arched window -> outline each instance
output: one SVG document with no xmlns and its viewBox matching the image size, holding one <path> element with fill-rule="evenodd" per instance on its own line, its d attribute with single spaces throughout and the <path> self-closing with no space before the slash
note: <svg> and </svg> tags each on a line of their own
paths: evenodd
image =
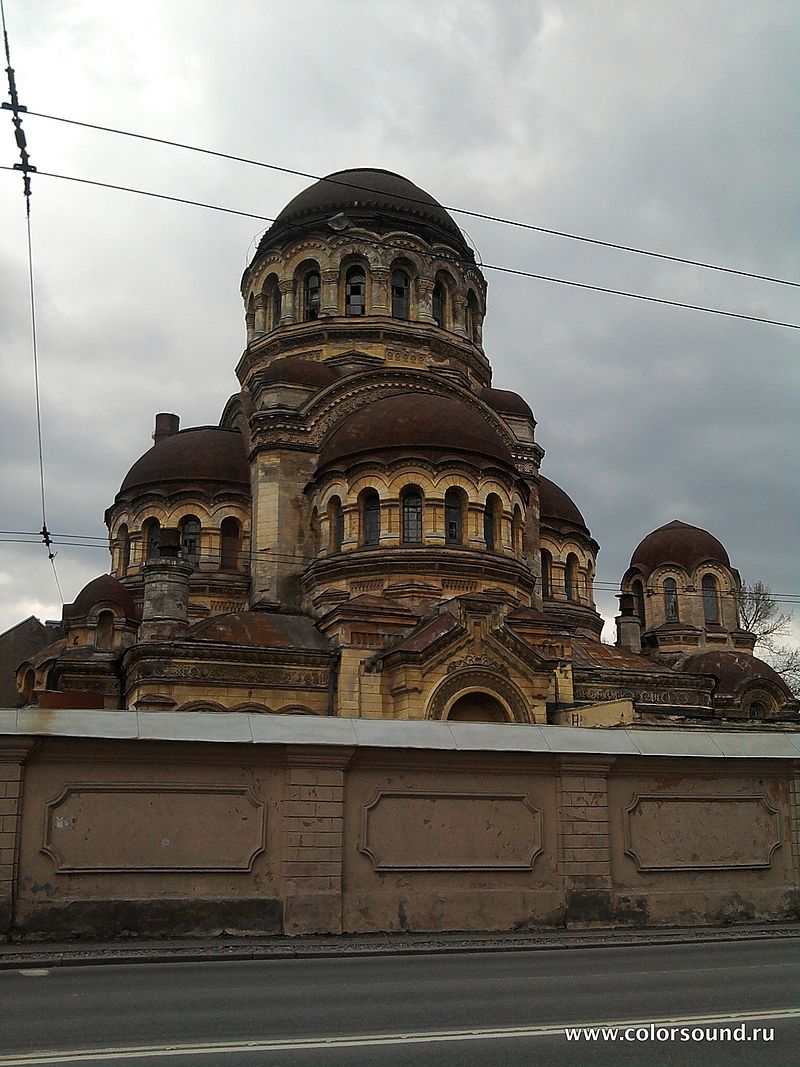
<svg viewBox="0 0 800 1067">
<path fill-rule="evenodd" d="M 488 550 L 493 551 L 501 547 L 501 522 L 502 506 L 499 497 L 495 494 L 488 494 L 484 510 L 484 541 Z"/>
<path fill-rule="evenodd" d="M 379 545 L 380 537 L 380 500 L 378 492 L 373 489 L 366 489 L 361 495 L 361 502 L 362 533 L 361 544 L 367 546 Z"/>
<path fill-rule="evenodd" d="M 113 646 L 114 630 L 114 614 L 110 611 L 101 611 L 98 616 L 97 620 L 95 636 L 95 648 L 99 651 L 107 651 L 111 650 Z"/>
<path fill-rule="evenodd" d="M 578 560 L 574 553 L 570 553 L 567 557 L 565 569 L 565 592 L 568 600 L 576 601 L 578 598 Z"/>
<path fill-rule="evenodd" d="M 642 582 L 638 579 L 633 582 L 632 588 L 636 609 L 641 625 L 645 626 L 645 614 L 644 591 Z"/>
<path fill-rule="evenodd" d="M 33 702 L 35 687 L 35 670 L 32 668 L 27 668 L 23 674 L 21 686 L 21 694 L 23 702 L 27 705 Z"/>
<path fill-rule="evenodd" d="M 184 559 L 196 566 L 199 562 L 200 554 L 200 542 L 201 526 L 199 520 L 194 516 L 186 516 L 180 521 L 181 539 L 181 553 Z"/>
<path fill-rule="evenodd" d="M 467 301 L 466 312 L 466 332 L 470 339 L 476 344 L 480 343 L 480 307 L 476 296 L 474 292 L 470 290 Z"/>
<path fill-rule="evenodd" d="M 146 520 L 143 526 L 143 530 L 145 545 L 145 559 L 149 561 L 159 559 L 160 531 L 160 523 L 156 518 Z"/>
<path fill-rule="evenodd" d="M 522 538 L 523 520 L 521 510 L 517 504 L 514 508 L 512 523 L 512 540 L 513 552 L 517 557 L 521 557 L 522 553 Z"/>
<path fill-rule="evenodd" d="M 463 517 L 464 511 L 462 491 L 452 486 L 445 494 L 445 540 L 447 544 L 463 544 Z"/>
<path fill-rule="evenodd" d="M 127 573 L 130 563 L 130 541 L 128 528 L 126 524 L 123 524 L 119 527 L 117 536 L 119 541 L 119 567 L 120 573 L 123 577 Z"/>
<path fill-rule="evenodd" d="M 663 585 L 665 602 L 666 621 L 671 622 L 679 620 L 678 603 L 677 584 L 674 578 L 666 578 Z"/>
<path fill-rule="evenodd" d="M 240 523 L 234 518 L 230 517 L 223 520 L 220 527 L 221 541 L 221 548 L 220 569 L 226 571 L 235 571 L 240 569 L 241 539 L 241 530 Z"/>
<path fill-rule="evenodd" d="M 765 703 L 759 700 L 753 700 L 750 704 L 748 710 L 748 714 L 750 718 L 755 720 L 764 718 L 767 710 Z"/>
<path fill-rule="evenodd" d="M 278 280 L 275 275 L 270 275 L 263 288 L 263 303 L 265 322 L 265 329 L 269 330 L 277 328 L 280 324 L 281 312 L 281 295 Z"/>
<path fill-rule="evenodd" d="M 409 278 L 406 272 L 397 268 L 392 273 L 391 279 L 392 299 L 392 317 L 400 319 L 409 319 Z"/>
<path fill-rule="evenodd" d="M 319 317 L 320 301 L 320 276 L 318 272 L 313 271 L 306 275 L 304 282 L 303 295 L 303 317 L 305 321 L 315 320 Z"/>
<path fill-rule="evenodd" d="M 415 486 L 408 486 L 403 489 L 401 496 L 402 520 L 402 542 L 406 544 L 422 543 L 422 515 L 423 505 L 422 494 L 419 488 Z"/>
<path fill-rule="evenodd" d="M 541 549 L 540 553 L 541 559 L 541 572 L 542 594 L 543 598 L 552 598 L 552 557 L 550 552 L 545 549 Z"/>
<path fill-rule="evenodd" d="M 445 328 L 447 307 L 447 296 L 445 287 L 441 280 L 437 280 L 434 286 L 432 297 L 432 314 L 435 324 L 441 328 Z"/>
<path fill-rule="evenodd" d="M 495 697 L 485 692 L 473 691 L 458 698 L 451 707 L 447 715 L 447 721 L 505 723 L 509 722 L 509 717 L 500 701 Z"/>
<path fill-rule="evenodd" d="M 344 539 L 344 514 L 341 502 L 338 496 L 331 498 L 328 505 L 329 543 L 330 550 L 337 552 L 341 550 Z"/>
<path fill-rule="evenodd" d="M 364 269 L 359 264 L 349 268 L 346 274 L 345 297 L 345 315 L 350 316 L 363 316 L 365 312 L 366 276 Z"/>
<path fill-rule="evenodd" d="M 716 578 L 710 574 L 705 574 L 702 579 L 702 590 L 704 617 L 705 623 L 713 625 L 720 624 L 719 611 L 718 590 Z"/>
</svg>

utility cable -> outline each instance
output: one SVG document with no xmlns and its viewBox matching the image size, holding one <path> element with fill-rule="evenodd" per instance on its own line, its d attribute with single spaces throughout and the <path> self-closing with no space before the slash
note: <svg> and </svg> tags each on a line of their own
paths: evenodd
<svg viewBox="0 0 800 1067">
<path fill-rule="evenodd" d="M 21 162 L 10 169 L 21 172 L 23 180 L 23 190 L 26 206 L 26 226 L 29 290 L 37 438 L 42 521 L 41 539 L 47 550 L 59 596 L 63 605 L 63 596 L 55 562 L 55 554 L 52 549 L 52 539 L 47 526 L 46 513 L 46 497 L 44 465 L 37 330 L 31 222 L 31 174 L 36 172 L 36 167 L 32 165 L 27 148 L 27 143 L 22 123 L 22 116 L 27 110 L 19 101 L 14 70 L 11 64 L 10 51 L 3 0 L 0 0 L 0 18 L 2 26 L 10 102 L 3 102 L 2 107 L 12 112 L 12 120 L 15 130 L 15 140 L 20 153 Z"/>
<path fill-rule="evenodd" d="M 442 205 L 445 211 L 499 224 L 546 234 L 566 239 L 667 261 L 799 288 L 799 282 L 664 253 L 524 222 L 474 210 Z M 253 159 L 172 140 L 49 114 L 31 111 L 30 115 L 48 120 L 164 145 L 300 177 L 374 194 L 373 188 L 337 178 L 318 175 Z M 428 199 L 393 192 L 393 198 L 430 208 L 431 204 Z"/>
<path fill-rule="evenodd" d="M 800 324 L 729 311 L 707 306 L 700 305 L 584 283 L 512 268 L 483 263 L 482 269 L 598 292 L 726 317 L 772 325 L 783 328 L 800 329 Z M 275 221 L 266 216 L 140 189 L 49 172 L 38 171 L 39 177 L 47 177 L 131 193 L 148 197 L 196 206 L 229 214 L 266 221 Z M 396 247 L 405 253 L 409 250 L 400 246 L 383 245 L 383 247 Z M 0 166 L 0 170 L 13 170 L 12 166 Z"/>
</svg>

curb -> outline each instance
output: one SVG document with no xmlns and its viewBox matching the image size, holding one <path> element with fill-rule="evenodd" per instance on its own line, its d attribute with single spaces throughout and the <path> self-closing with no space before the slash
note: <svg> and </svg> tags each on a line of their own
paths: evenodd
<svg viewBox="0 0 800 1067">
<path fill-rule="evenodd" d="M 775 929 L 765 928 L 736 931 L 692 932 L 682 936 L 665 934 L 620 936 L 619 931 L 605 930 L 592 936 L 567 940 L 506 940 L 502 939 L 469 941 L 362 944 L 355 943 L 285 946 L 212 946 L 207 949 L 185 949 L 172 945 L 157 949 L 137 949 L 134 943 L 125 948 L 102 950 L 83 949 L 31 952 L 0 951 L 0 970 L 137 964 L 280 960 L 379 957 L 564 950 L 574 949 L 680 945 L 725 942 L 800 938 L 800 927 Z"/>
</svg>

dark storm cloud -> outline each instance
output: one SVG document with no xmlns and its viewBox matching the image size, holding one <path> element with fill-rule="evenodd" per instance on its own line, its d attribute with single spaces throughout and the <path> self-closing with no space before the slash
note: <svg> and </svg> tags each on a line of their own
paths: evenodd
<svg viewBox="0 0 800 1067">
<path fill-rule="evenodd" d="M 21 96 L 29 107 L 197 143 L 321 174 L 358 164 L 402 171 L 445 203 L 786 277 L 800 276 L 794 243 L 798 154 L 792 4 L 519 2 L 297 3 L 276 9 L 259 4 L 141 3 L 133 20 L 126 9 L 92 0 L 66 6 L 10 0 L 7 13 Z M 535 409 L 547 473 L 574 497 L 602 546 L 598 578 L 616 583 L 641 536 L 674 516 L 709 527 L 723 540 L 740 570 L 781 590 L 795 589 L 796 453 L 791 434 L 796 334 L 487 272 L 490 288 L 486 342 L 497 385 L 522 391 Z M 178 411 L 185 425 L 214 423 L 236 383 L 233 372 L 244 340 L 238 282 L 261 223 L 43 179 L 35 181 L 34 216 L 50 527 L 60 531 L 95 534 L 129 464 L 148 447 L 156 410 Z M 273 217 L 305 180 L 28 118 L 30 155 L 39 167 L 208 201 Z M 456 215 L 487 262 L 796 322 L 793 291 L 514 230 Z M 0 173 L 4 226 L 0 238 L 0 351 L 4 529 L 40 527 L 20 178 Z M 0 565 L 1 628 L 30 613 L 57 615 L 52 575 L 40 549 L 3 545 Z M 58 561 L 67 599 L 109 563 L 104 552 L 63 548 Z M 10 123 L 0 129 L 0 163 L 15 162 Z M 607 617 L 615 611 L 611 592 L 597 598 Z"/>
</svg>

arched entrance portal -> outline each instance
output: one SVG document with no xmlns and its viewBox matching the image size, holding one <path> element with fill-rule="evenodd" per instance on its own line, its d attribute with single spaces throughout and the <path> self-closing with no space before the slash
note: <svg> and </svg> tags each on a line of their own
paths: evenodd
<svg viewBox="0 0 800 1067">
<path fill-rule="evenodd" d="M 447 715 L 447 721 L 502 723 L 507 723 L 509 719 L 507 712 L 499 700 L 487 693 L 475 691 L 463 695 L 454 702 Z"/>
</svg>

